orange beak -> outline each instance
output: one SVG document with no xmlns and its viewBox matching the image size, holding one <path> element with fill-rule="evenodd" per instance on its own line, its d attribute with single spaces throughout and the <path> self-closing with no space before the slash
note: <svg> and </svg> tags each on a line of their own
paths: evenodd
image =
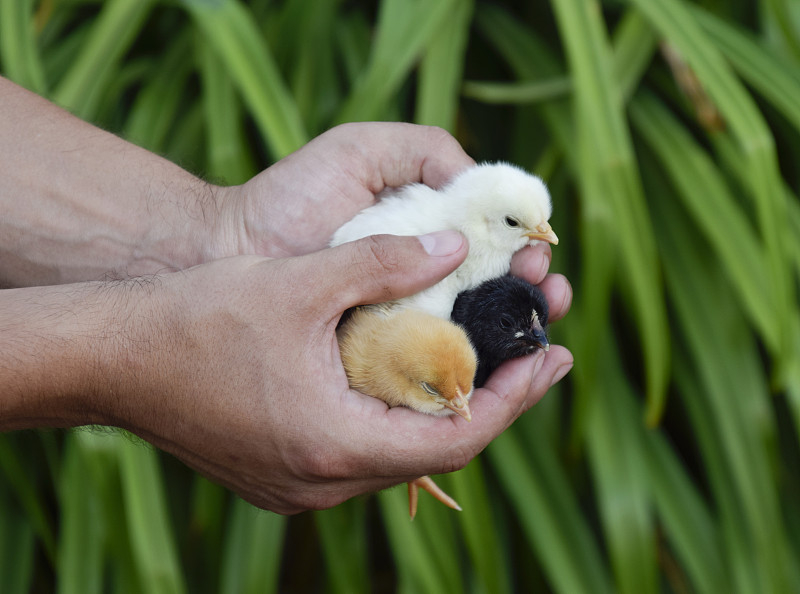
<svg viewBox="0 0 800 594">
<path fill-rule="evenodd" d="M 530 239 L 533 239 L 547 242 L 557 246 L 558 242 L 558 238 L 552 229 L 549 223 L 545 222 L 536 227 L 535 231 L 525 235 Z"/>
<path fill-rule="evenodd" d="M 469 408 L 467 399 L 457 388 L 457 396 L 443 404 L 443 405 L 460 416 L 462 416 L 466 421 L 471 422 L 471 412 Z"/>
</svg>

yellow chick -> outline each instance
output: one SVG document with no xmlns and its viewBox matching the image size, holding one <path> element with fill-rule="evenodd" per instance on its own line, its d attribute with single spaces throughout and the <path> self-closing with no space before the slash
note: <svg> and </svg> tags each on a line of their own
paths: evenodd
<svg viewBox="0 0 800 594">
<path fill-rule="evenodd" d="M 452 322 L 415 310 L 396 310 L 389 312 L 368 307 L 355 309 L 352 315 L 336 330 L 342 361 L 351 388 L 384 401 L 390 406 L 404 406 L 420 412 L 435 415 L 457 414 L 470 421 L 472 416 L 468 404 L 473 391 L 473 382 L 477 367 L 476 354 L 464 330 Z M 409 510 L 412 520 L 416 513 L 417 490 L 421 487 L 448 506 L 460 510 L 459 506 L 426 476 L 409 483 Z"/>
</svg>

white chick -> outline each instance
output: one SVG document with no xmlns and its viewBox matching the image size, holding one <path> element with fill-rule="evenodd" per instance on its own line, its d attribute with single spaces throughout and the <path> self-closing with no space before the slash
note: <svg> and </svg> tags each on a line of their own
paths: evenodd
<svg viewBox="0 0 800 594">
<path fill-rule="evenodd" d="M 417 309 L 448 320 L 455 300 L 460 292 L 476 287 L 484 281 L 508 273 L 512 255 L 524 246 L 542 241 L 557 244 L 558 239 L 548 222 L 552 211 L 550 196 L 542 180 L 513 165 L 502 163 L 483 163 L 463 171 L 439 191 L 422 184 L 411 184 L 381 198 L 378 203 L 362 211 L 336 231 L 330 243 L 334 246 L 375 234 L 420 235 L 447 229 L 459 230 L 469 241 L 469 254 L 460 267 L 437 284 L 412 296 L 384 305 L 389 308 L 399 307 Z"/>
</svg>

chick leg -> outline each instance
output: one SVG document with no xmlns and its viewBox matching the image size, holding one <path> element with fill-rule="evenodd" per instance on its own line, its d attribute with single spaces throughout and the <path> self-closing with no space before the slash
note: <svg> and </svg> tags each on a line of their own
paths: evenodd
<svg viewBox="0 0 800 594">
<path fill-rule="evenodd" d="M 428 476 L 424 476 L 407 483 L 408 487 L 409 505 L 409 511 L 410 517 L 413 521 L 417 511 L 418 491 L 419 487 L 423 489 L 445 505 L 461 512 L 461 508 L 455 500 L 448 495 Z"/>
</svg>

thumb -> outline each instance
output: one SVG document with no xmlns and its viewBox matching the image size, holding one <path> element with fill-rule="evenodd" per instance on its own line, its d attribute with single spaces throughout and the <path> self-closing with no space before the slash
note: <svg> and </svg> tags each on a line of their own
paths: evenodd
<svg viewBox="0 0 800 594">
<path fill-rule="evenodd" d="M 416 237 L 385 235 L 375 235 L 325 250 L 327 278 L 331 279 L 328 285 L 328 302 L 335 306 L 338 313 L 356 305 L 385 302 L 414 294 L 434 284 L 455 270 L 465 260 L 468 250 L 468 244 L 464 236 L 455 231 L 446 230 Z"/>
</svg>

